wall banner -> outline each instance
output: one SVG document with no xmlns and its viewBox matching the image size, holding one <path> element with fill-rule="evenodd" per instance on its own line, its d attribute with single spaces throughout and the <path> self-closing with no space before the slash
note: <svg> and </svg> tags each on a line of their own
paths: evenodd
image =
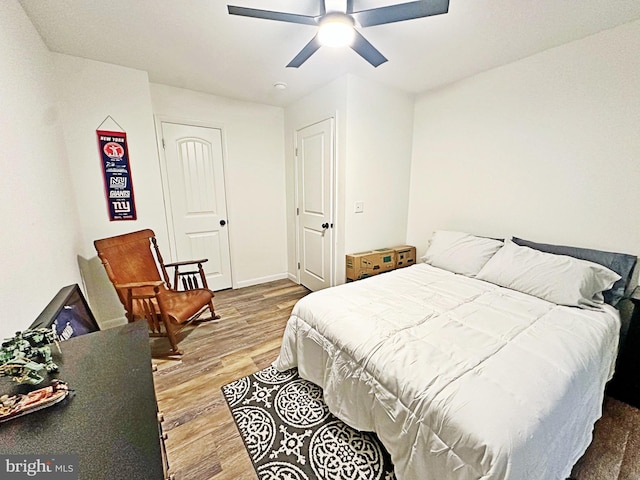
<svg viewBox="0 0 640 480">
<path fill-rule="evenodd" d="M 126 133 L 101 130 L 97 130 L 98 142 L 105 184 L 105 191 L 109 208 L 110 221 L 129 220 L 136 220 L 136 211 L 127 144 Z"/>
</svg>

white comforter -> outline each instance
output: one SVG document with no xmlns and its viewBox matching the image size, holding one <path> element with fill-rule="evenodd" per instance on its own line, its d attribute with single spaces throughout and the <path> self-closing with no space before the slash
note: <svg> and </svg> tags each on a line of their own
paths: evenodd
<svg viewBox="0 0 640 480">
<path fill-rule="evenodd" d="M 617 351 L 620 318 L 616 310 L 608 306 L 598 311 L 559 306 L 524 294 L 421 264 L 310 294 L 298 302 L 287 325 L 279 358 L 274 365 L 281 371 L 297 366 L 301 376 L 321 386 L 330 411 L 357 430 L 375 431 L 391 455 L 398 480 L 500 479 L 543 480 L 565 479 L 591 441 L 593 425 L 601 414 L 605 384 L 612 374 Z"/>
</svg>

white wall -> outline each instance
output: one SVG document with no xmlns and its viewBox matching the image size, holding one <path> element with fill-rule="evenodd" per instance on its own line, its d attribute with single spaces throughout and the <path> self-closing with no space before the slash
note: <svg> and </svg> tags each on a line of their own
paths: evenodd
<svg viewBox="0 0 640 480">
<path fill-rule="evenodd" d="M 435 229 L 454 229 L 492 236 L 516 235 L 538 241 L 612 250 L 640 254 L 640 220 L 635 211 L 640 205 L 640 22 L 636 21 L 542 53 L 422 96 L 416 102 L 409 218 L 407 239 L 418 246 L 418 256 L 425 251 L 428 240 Z"/>
<path fill-rule="evenodd" d="M 3 231 L 0 237 L 0 263 L 2 267 L 0 278 L 0 339 L 13 335 L 15 331 L 27 328 L 45 307 L 62 286 L 81 282 L 76 255 L 82 238 L 65 149 L 59 112 L 51 79 L 54 71 L 49 52 L 16 0 L 4 0 L 0 5 L 0 150 L 0 221 Z"/>
<path fill-rule="evenodd" d="M 161 247 L 168 247 L 168 242 L 158 159 L 148 79 L 146 72 L 61 54 L 52 54 L 55 63 L 56 79 L 68 156 L 71 167 L 75 196 L 85 240 L 80 249 L 80 264 L 87 291 L 88 301 L 99 322 L 105 323 L 111 320 L 124 317 L 124 311 L 93 247 L 93 240 L 147 228 L 154 229 Z M 96 130 L 108 115 L 126 131 L 132 180 L 134 188 L 137 216 L 135 221 L 109 221 L 103 175 L 97 141 Z M 108 130 L 120 130 L 110 119 L 102 128 Z"/>
<path fill-rule="evenodd" d="M 370 249 L 389 247 L 405 243 L 406 234 L 413 112 L 413 100 L 411 96 L 394 89 L 351 75 L 346 75 L 289 106 L 285 112 L 285 147 L 287 162 L 287 196 L 289 261 L 288 266 L 291 278 L 296 278 L 295 213 L 295 159 L 293 153 L 296 130 L 329 117 L 336 117 L 336 185 L 334 223 L 335 276 L 336 284 L 345 283 L 345 254 Z M 354 201 L 364 201 L 364 213 L 354 213 Z"/>
<path fill-rule="evenodd" d="M 240 287 L 286 278 L 286 214 L 284 147 L 284 112 L 282 108 L 235 100 L 152 83 L 150 87 L 154 114 L 160 118 L 168 118 L 186 123 L 195 122 L 222 128 L 225 153 L 224 161 L 233 286 Z"/>
<path fill-rule="evenodd" d="M 154 121 L 154 114 L 168 116 L 186 121 L 207 122 L 222 126 L 226 142 L 225 174 L 226 178 L 233 279 L 234 288 L 286 277 L 285 197 L 283 147 L 283 109 L 240 102 L 175 88 L 149 84 L 146 72 L 60 54 L 52 54 L 55 61 L 57 84 L 65 132 L 65 139 L 73 172 L 73 180 L 85 241 L 81 246 L 80 262 L 90 304 L 99 322 L 106 325 L 123 318 L 124 312 L 94 250 L 93 240 L 145 228 L 153 228 L 167 261 L 170 255 Z M 95 130 L 108 115 L 127 132 L 128 146 L 138 219 L 134 221 L 109 221 Z M 109 119 L 103 129 L 120 129 Z"/>
<path fill-rule="evenodd" d="M 401 235 L 406 213 L 406 175 L 411 142 L 410 98 L 398 92 L 351 76 L 341 78 L 285 109 L 242 102 L 148 83 L 147 73 L 49 52 L 16 0 L 0 2 L 0 68 L 2 200 L 0 219 L 6 233 L 0 238 L 3 272 L 1 297 L 4 319 L 0 325 L 0 335 L 28 326 L 62 285 L 83 282 L 77 268 L 80 263 L 92 307 L 103 320 L 122 313 L 91 244 L 97 238 L 145 227 L 154 228 L 162 245 L 168 245 L 153 114 L 223 126 L 226 140 L 226 172 L 235 287 L 295 274 L 295 241 L 293 141 L 295 130 L 332 115 L 336 120 L 337 187 L 336 220 L 336 279 L 343 281 L 345 252 L 404 242 Z M 640 200 L 640 141 L 639 128 L 640 95 L 640 22 L 633 22 L 420 96 L 415 105 L 407 239 L 422 253 L 433 230 L 440 228 L 460 229 L 488 235 L 518 235 L 536 240 L 639 253 L 640 227 L 633 213 Z M 135 222 L 109 222 L 95 134 L 96 127 L 109 114 L 127 131 L 139 219 Z M 355 200 L 365 201 L 365 214 L 352 213 Z M 374 167 L 375 175 L 360 173 Z"/>
<path fill-rule="evenodd" d="M 406 93 L 349 75 L 348 80 L 347 162 L 345 166 L 346 186 L 344 199 L 345 205 L 345 253 L 403 245 L 406 237 L 413 124 L 413 98 Z M 354 204 L 357 200 L 364 202 L 364 212 L 354 213 Z"/>
</svg>

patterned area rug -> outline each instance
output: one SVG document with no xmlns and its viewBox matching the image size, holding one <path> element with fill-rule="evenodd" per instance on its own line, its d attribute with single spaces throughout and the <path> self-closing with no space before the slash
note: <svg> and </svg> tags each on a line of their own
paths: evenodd
<svg viewBox="0 0 640 480">
<path fill-rule="evenodd" d="M 227 401 L 260 480 L 396 480 L 390 458 L 375 434 L 354 430 L 332 415 L 324 403 L 322 389 L 312 383 L 300 378 L 296 369 L 280 373 L 271 366 L 252 375 L 242 378 L 222 387 L 223 394 Z"/>
</svg>

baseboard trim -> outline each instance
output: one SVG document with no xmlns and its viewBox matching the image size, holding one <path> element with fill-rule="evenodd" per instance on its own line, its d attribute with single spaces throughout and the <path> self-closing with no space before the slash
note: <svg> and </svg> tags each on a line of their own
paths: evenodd
<svg viewBox="0 0 640 480">
<path fill-rule="evenodd" d="M 285 272 L 285 273 L 276 274 L 268 276 L 256 278 L 248 280 L 240 281 L 235 282 L 233 289 L 247 287 L 284 279 L 288 279 L 289 275 Z"/>
<path fill-rule="evenodd" d="M 99 322 L 99 325 L 102 331 L 103 330 L 127 324 L 128 322 L 126 317 L 118 317 L 120 318 L 115 318 Z"/>
</svg>

